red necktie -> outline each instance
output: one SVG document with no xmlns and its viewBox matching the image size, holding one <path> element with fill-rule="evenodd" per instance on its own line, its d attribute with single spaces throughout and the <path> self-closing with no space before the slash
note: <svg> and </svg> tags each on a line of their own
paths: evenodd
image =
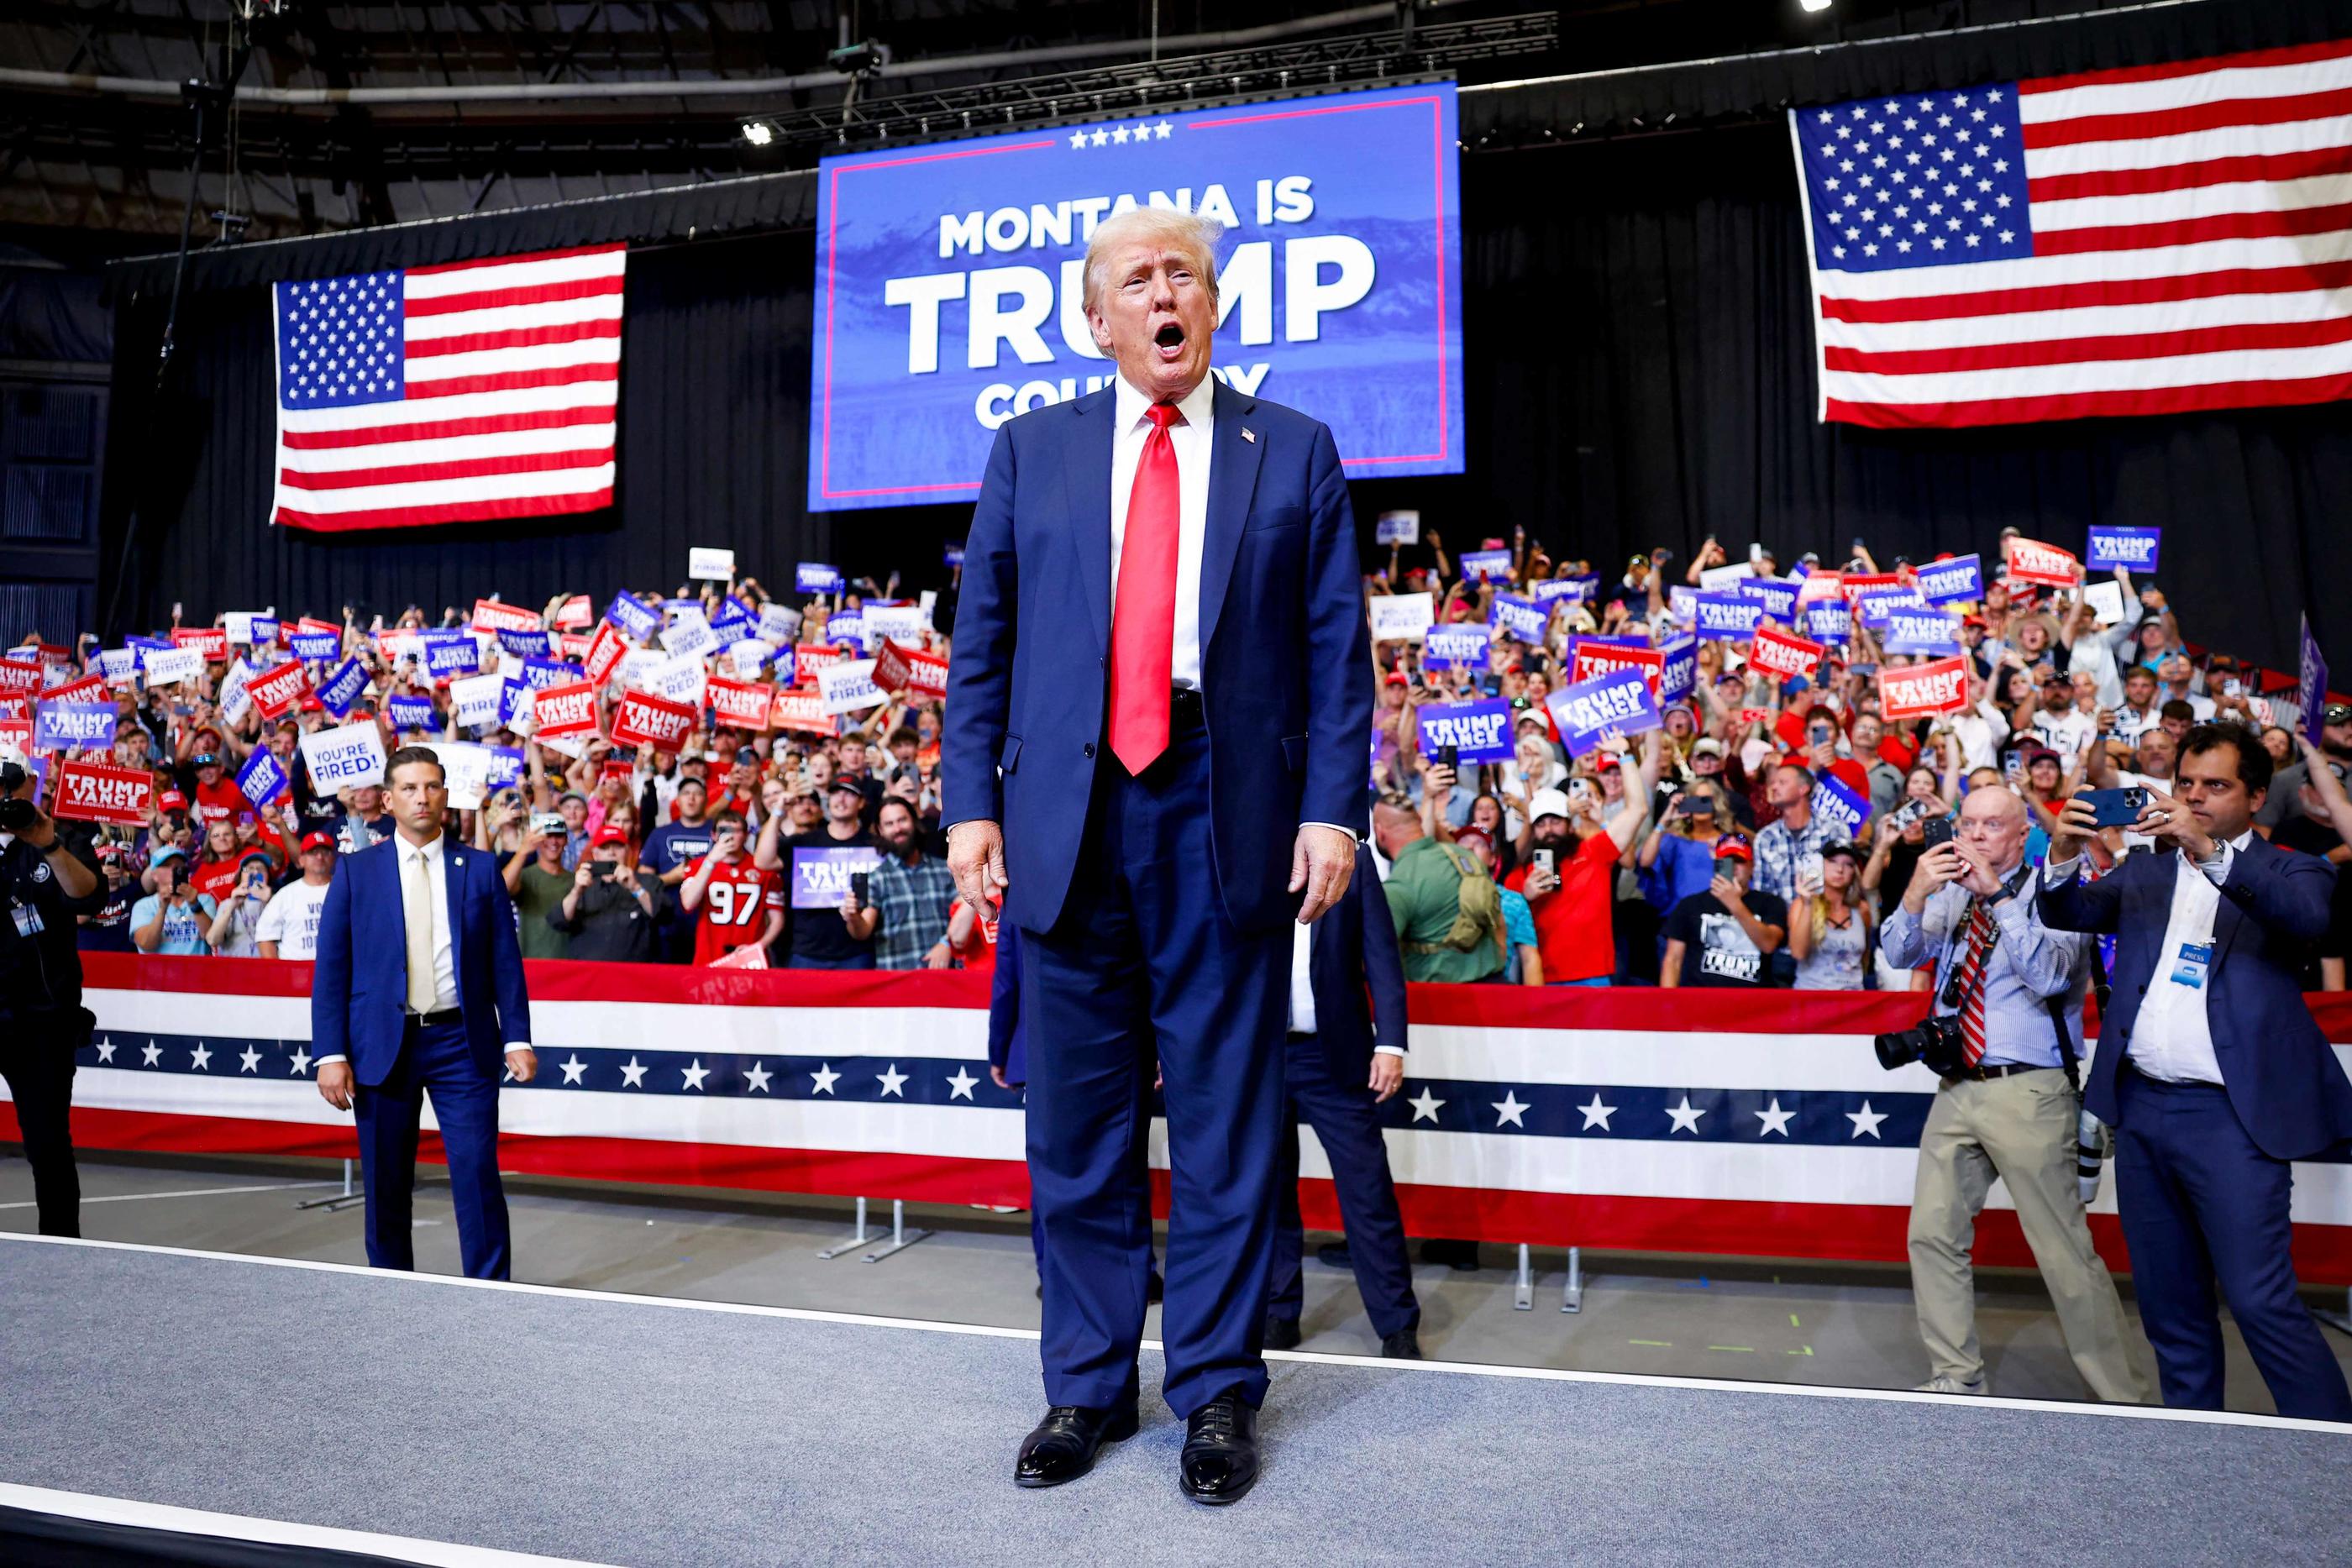
<svg viewBox="0 0 2352 1568">
<path fill-rule="evenodd" d="M 1178 465 L 1169 428 L 1181 415 L 1173 404 L 1155 404 L 1147 411 L 1152 425 L 1136 468 L 1124 528 L 1111 636 L 1108 739 L 1112 751 L 1131 776 L 1140 775 L 1168 747 L 1170 719 L 1174 606 L 1179 550 L 1181 493 Z"/>
<path fill-rule="evenodd" d="M 1979 900 L 1973 903 L 1966 935 L 1968 947 L 1959 979 L 1961 1000 L 1959 1013 L 1962 1028 L 1965 1062 L 1972 1068 L 1980 1062 L 1986 1050 L 1984 1005 L 1986 969 L 1995 933 L 1989 907 Z"/>
</svg>

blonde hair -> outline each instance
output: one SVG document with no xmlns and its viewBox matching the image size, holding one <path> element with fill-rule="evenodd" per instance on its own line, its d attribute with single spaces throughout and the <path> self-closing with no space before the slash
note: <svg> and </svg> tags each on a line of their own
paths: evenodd
<svg viewBox="0 0 2352 1568">
<path fill-rule="evenodd" d="M 1206 215 L 1144 205 L 1114 216 L 1096 227 L 1088 243 L 1083 271 L 1082 308 L 1095 312 L 1114 248 L 1141 243 L 1157 243 L 1176 250 L 1190 262 L 1196 276 L 1207 290 L 1213 306 L 1218 299 L 1215 246 L 1226 232 L 1223 224 Z"/>
</svg>

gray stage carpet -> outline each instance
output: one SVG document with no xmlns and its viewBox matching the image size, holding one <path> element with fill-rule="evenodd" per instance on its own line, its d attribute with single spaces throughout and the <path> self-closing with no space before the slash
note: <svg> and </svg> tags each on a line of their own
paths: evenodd
<svg viewBox="0 0 2352 1568">
<path fill-rule="evenodd" d="M 1217 1554 L 1307 1563 L 1589 1558 L 1634 1562 L 2340 1563 L 2352 1534 L 2352 1434 L 1990 1407 L 1278 1362 L 1265 1422 L 1268 1472 L 1252 1498 L 1222 1511 L 1186 1504 L 1175 1488 L 1181 1426 L 1151 1400 L 1143 1432 L 1070 1488 L 1023 1493 L 1008 1480 L 1016 1439 L 1041 1411 L 1034 1340 L 453 1286 L 426 1280 L 0 1238 L 0 1479 L 240 1514 L 626 1564 L 1206 1563 Z"/>
</svg>

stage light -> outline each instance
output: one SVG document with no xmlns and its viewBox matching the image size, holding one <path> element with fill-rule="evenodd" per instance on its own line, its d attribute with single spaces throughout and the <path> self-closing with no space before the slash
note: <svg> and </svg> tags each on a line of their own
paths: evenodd
<svg viewBox="0 0 2352 1568">
<path fill-rule="evenodd" d="M 1800 0 L 1801 9 L 1808 13 L 1818 13 L 1829 9 L 1833 0 Z"/>
<path fill-rule="evenodd" d="M 753 147 L 765 147 L 774 140 L 774 129 L 765 121 L 751 120 L 743 122 L 740 127 L 740 132 L 745 141 Z"/>
</svg>

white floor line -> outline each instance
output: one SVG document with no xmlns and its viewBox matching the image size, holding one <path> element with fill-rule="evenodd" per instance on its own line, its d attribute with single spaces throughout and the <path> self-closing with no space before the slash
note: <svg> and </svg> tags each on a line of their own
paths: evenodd
<svg viewBox="0 0 2352 1568">
<path fill-rule="evenodd" d="M 2079 1416 L 2305 1431 L 2352 1438 L 2352 1425 L 2254 1414 L 2044 1400 L 1953 1396 L 1892 1390 L 1570 1370 L 1435 1360 L 1406 1361 L 1327 1353 L 1268 1351 L 1268 1361 L 1329 1364 L 1412 1375 L 1458 1375 L 1827 1399 L 2000 1409 L 2041 1415 Z M 371 1269 L 361 1265 L 133 1243 L 0 1233 L 0 1242 L 114 1249 L 249 1265 L 357 1275 L 394 1287 L 454 1288 L 505 1291 L 656 1309 L 700 1312 L 1036 1342 L 1039 1331 L 929 1320 L 688 1299 Z M 1144 1348 L 1162 1350 L 1160 1341 L 1144 1340 Z"/>
<path fill-rule="evenodd" d="M 83 1205 L 158 1199 L 229 1195 L 241 1193 L 278 1191 L 341 1185 L 338 1181 L 322 1180 L 240 1186 L 229 1186 L 91 1197 L 86 1195 L 79 1200 Z M 30 1209 L 38 1207 L 36 1201 L 0 1202 L 0 1210 Z"/>
<path fill-rule="evenodd" d="M 379 1556 L 440 1568 L 593 1568 L 578 1561 L 407 1537 L 311 1525 L 0 1482 L 0 1505 L 90 1521 L 234 1540 Z"/>
</svg>

